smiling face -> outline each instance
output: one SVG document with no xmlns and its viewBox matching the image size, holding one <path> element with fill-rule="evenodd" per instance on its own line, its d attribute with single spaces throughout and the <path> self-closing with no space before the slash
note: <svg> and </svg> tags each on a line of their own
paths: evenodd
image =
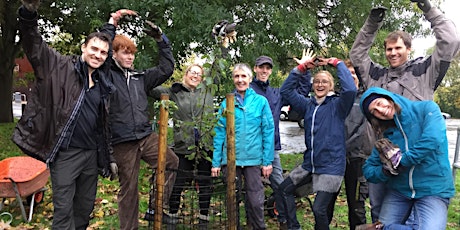
<svg viewBox="0 0 460 230">
<path fill-rule="evenodd" d="M 135 54 L 129 50 L 125 48 L 126 49 L 122 49 L 113 52 L 113 57 L 121 67 L 126 68 L 130 68 L 134 65 L 133 64 L 135 58 Z"/>
<path fill-rule="evenodd" d="M 263 82 L 267 82 L 272 72 L 272 68 L 271 65 L 267 64 L 262 64 L 264 65 L 254 66 L 254 71 L 256 74 L 256 79 Z"/>
<path fill-rule="evenodd" d="M 391 120 L 394 118 L 395 110 L 395 106 L 394 102 L 383 97 L 380 97 L 375 99 L 370 103 L 368 108 L 370 113 L 371 114 L 375 117 L 381 120 Z"/>
<path fill-rule="evenodd" d="M 93 70 L 99 68 L 105 61 L 108 56 L 109 43 L 100 39 L 96 37 L 94 37 L 87 41 L 87 43 L 82 44 L 81 48 L 82 54 L 81 56 L 84 62 L 88 64 L 89 68 Z"/>
<path fill-rule="evenodd" d="M 322 98 L 326 96 L 330 92 L 334 90 L 333 84 L 333 79 L 331 75 L 326 71 L 319 71 L 315 76 L 313 82 L 313 87 L 316 99 L 317 98 Z"/>
<path fill-rule="evenodd" d="M 237 64 L 236 64 L 232 72 L 233 82 L 235 86 L 236 91 L 242 96 L 244 97 L 246 90 L 250 87 L 250 83 L 252 80 L 252 71 L 248 65 L 243 63 L 239 63 Z"/>
<path fill-rule="evenodd" d="M 200 84 L 202 80 L 203 70 L 200 66 L 196 65 L 193 65 L 187 70 L 183 78 L 183 84 L 189 88 L 194 89 Z"/>
<path fill-rule="evenodd" d="M 385 52 L 386 58 L 391 67 L 395 68 L 400 66 L 406 62 L 407 62 L 411 49 L 406 46 L 402 38 L 398 38 L 396 41 L 392 40 L 386 42 Z"/>
</svg>

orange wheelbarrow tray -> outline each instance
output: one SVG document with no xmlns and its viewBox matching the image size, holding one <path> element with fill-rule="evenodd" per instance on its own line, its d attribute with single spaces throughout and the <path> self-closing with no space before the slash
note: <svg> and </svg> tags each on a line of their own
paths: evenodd
<svg viewBox="0 0 460 230">
<path fill-rule="evenodd" d="M 47 182 L 50 174 L 45 163 L 28 156 L 19 156 L 17 157 L 12 157 L 4 159 L 0 161 L 0 198 L 4 198 L 0 205 L 0 210 L 2 210 L 3 202 L 6 198 L 16 198 L 20 206 L 23 217 L 25 221 L 30 222 L 32 218 L 34 203 L 38 203 L 42 201 L 45 188 Z M 27 218 L 22 197 L 27 197 L 29 200 L 30 207 L 29 214 L 29 218 Z"/>
</svg>

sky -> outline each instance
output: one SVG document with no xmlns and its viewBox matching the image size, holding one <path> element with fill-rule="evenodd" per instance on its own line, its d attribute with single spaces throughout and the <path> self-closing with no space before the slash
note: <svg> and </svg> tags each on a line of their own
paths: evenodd
<svg viewBox="0 0 460 230">
<path fill-rule="evenodd" d="M 460 35 L 460 14 L 458 11 L 460 8 L 460 1 L 458 0 L 441 0 L 441 2 L 440 9 L 444 12 L 445 12 L 446 17 L 452 20 L 455 24 Z M 431 37 L 423 38 L 415 38 L 412 43 L 412 48 L 415 53 L 414 57 L 424 56 L 425 53 L 427 49 L 435 45 L 435 40 L 434 36 L 429 36 Z M 428 28 L 429 27 L 429 23 L 427 23 Z"/>
</svg>

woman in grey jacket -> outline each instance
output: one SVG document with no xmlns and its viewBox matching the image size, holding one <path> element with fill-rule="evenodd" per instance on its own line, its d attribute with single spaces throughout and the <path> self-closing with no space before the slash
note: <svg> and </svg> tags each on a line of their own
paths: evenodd
<svg viewBox="0 0 460 230">
<path fill-rule="evenodd" d="M 178 214 L 181 194 L 187 183 L 194 179 L 199 186 L 199 201 L 200 213 L 199 217 L 200 227 L 205 229 L 209 220 L 208 212 L 212 190 L 211 189 L 211 164 L 210 160 L 212 152 L 210 151 L 212 143 L 212 136 L 210 135 L 213 127 L 206 126 L 215 123 L 213 112 L 213 98 L 210 89 L 201 84 L 203 79 L 204 68 L 197 64 L 192 64 L 186 70 L 182 82 L 173 84 L 170 88 L 158 87 L 152 90 L 151 94 L 154 98 L 159 99 L 162 92 L 169 94 L 170 99 L 176 103 L 178 110 L 173 112 L 172 116 L 174 124 L 174 152 L 179 156 L 179 164 L 177 176 L 169 202 L 170 206 L 169 215 L 164 215 L 164 222 L 174 225 L 178 222 Z"/>
</svg>

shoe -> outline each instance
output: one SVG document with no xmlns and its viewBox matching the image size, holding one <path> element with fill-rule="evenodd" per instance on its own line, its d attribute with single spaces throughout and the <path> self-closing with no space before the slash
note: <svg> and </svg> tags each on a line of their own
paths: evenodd
<svg viewBox="0 0 460 230">
<path fill-rule="evenodd" d="M 150 221 L 154 221 L 154 214 L 155 210 L 153 209 L 148 209 L 145 214 L 144 219 L 145 220 Z"/>
<path fill-rule="evenodd" d="M 162 222 L 165 224 L 170 224 L 174 225 L 178 223 L 179 221 L 178 214 L 176 213 L 173 214 L 173 213 L 168 214 L 168 213 L 163 212 Z"/>
<path fill-rule="evenodd" d="M 380 221 L 370 224 L 364 224 L 356 226 L 355 230 L 379 230 L 383 229 L 383 225 Z"/>
<path fill-rule="evenodd" d="M 286 221 L 284 222 L 279 222 L 279 230 L 288 230 L 288 226 Z"/>
<path fill-rule="evenodd" d="M 199 222 L 198 226 L 199 230 L 207 230 L 208 228 L 209 221 L 209 217 L 210 216 L 201 214 L 197 217 L 199 218 Z"/>
</svg>

